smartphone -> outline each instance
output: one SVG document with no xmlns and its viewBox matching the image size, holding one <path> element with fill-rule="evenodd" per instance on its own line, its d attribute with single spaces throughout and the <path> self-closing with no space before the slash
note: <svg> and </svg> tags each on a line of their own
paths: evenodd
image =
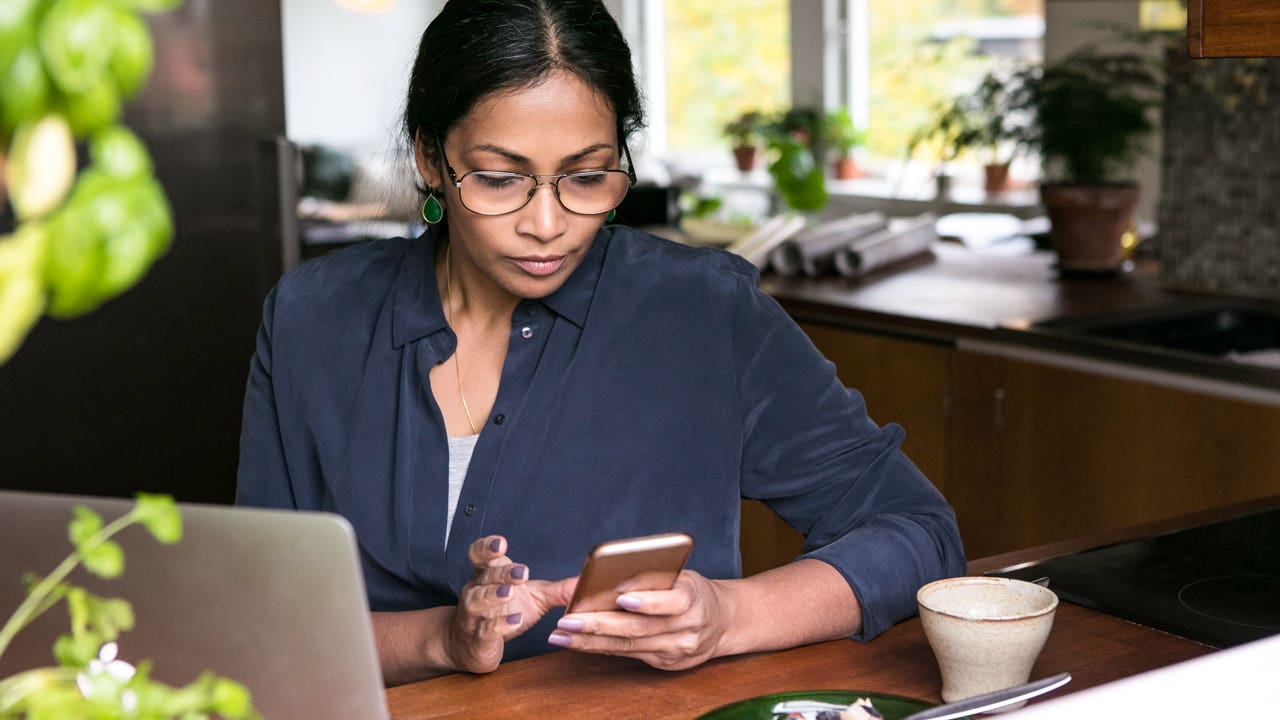
<svg viewBox="0 0 1280 720">
<path fill-rule="evenodd" d="M 668 590 L 672 588 L 692 549 L 694 539 L 686 533 L 668 533 L 606 542 L 596 546 L 589 554 L 579 578 L 575 592 L 566 609 L 566 613 L 617 610 L 616 599 L 624 592 L 636 590 Z"/>
</svg>

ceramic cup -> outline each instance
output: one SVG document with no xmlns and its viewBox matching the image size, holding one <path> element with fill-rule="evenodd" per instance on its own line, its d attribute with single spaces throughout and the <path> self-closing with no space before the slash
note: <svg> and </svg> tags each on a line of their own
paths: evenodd
<svg viewBox="0 0 1280 720">
<path fill-rule="evenodd" d="M 1047 638 L 1058 602 L 1057 596 L 1045 587 L 1024 581 L 994 577 L 958 577 L 931 582 L 917 592 L 920 616 L 926 637 L 936 656 L 943 681 L 941 696 L 944 701 L 951 702 L 1027 682 L 1033 665 Z M 1021 705 L 1015 705 L 1001 710 L 1013 710 Z"/>
</svg>

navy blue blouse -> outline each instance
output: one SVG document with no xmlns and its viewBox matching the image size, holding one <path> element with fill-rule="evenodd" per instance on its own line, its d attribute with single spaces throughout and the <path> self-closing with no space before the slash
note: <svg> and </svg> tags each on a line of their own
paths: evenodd
<svg viewBox="0 0 1280 720">
<path fill-rule="evenodd" d="M 582 264 L 557 291 L 541 300 L 522 300 L 512 315 L 509 348 L 494 406 L 476 445 L 447 544 L 445 537 L 448 461 L 445 428 L 428 383 L 429 370 L 452 354 L 456 340 L 443 315 L 433 267 L 435 241 L 394 239 L 363 244 L 308 262 L 285 276 L 267 299 L 246 393 L 237 504 L 337 512 L 352 522 L 358 538 L 371 609 L 395 611 L 454 604 L 469 576 L 468 545 L 488 533 L 506 536 L 511 559 L 529 565 L 532 577 L 554 580 L 576 575 L 590 547 L 604 540 L 680 530 L 696 539 L 689 567 L 711 578 L 740 577 L 739 498 L 758 498 L 807 536 L 803 555 L 826 561 L 844 575 L 862 604 L 863 626 L 856 638 L 868 639 L 915 612 L 914 592 L 924 583 L 965 570 L 954 512 L 901 451 L 902 428 L 872 423 L 859 394 L 842 386 L 830 364 L 772 298 L 760 291 L 754 266 L 719 250 L 686 247 L 618 226 L 602 228 Z M 544 652 L 558 612 L 507 645 L 506 660 Z"/>
</svg>

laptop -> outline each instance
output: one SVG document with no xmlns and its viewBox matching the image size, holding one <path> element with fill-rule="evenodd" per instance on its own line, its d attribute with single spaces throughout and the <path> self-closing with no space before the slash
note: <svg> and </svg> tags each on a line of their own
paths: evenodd
<svg viewBox="0 0 1280 720">
<path fill-rule="evenodd" d="M 115 537 L 125 550 L 125 573 L 115 580 L 103 580 L 78 569 L 69 580 L 103 597 L 120 597 L 133 604 L 136 627 L 118 638 L 119 658 L 135 664 L 144 659 L 154 660 L 153 677 L 172 685 L 186 684 L 207 670 L 247 685 L 258 709 L 266 718 L 307 718 L 311 720 L 387 720 L 388 714 L 354 534 L 348 523 L 338 515 L 189 504 L 180 504 L 184 522 L 184 538 L 175 545 L 161 545 L 141 526 L 132 526 Z M 131 500 L 0 491 L 0 624 L 6 621 L 24 598 L 22 576 L 29 571 L 46 576 L 72 549 L 66 530 L 74 506 L 82 504 L 96 510 L 109 522 L 132 508 Z M 53 665 L 52 643 L 69 628 L 65 605 L 61 603 L 19 634 L 0 661 L 0 679 L 22 669 Z"/>
</svg>

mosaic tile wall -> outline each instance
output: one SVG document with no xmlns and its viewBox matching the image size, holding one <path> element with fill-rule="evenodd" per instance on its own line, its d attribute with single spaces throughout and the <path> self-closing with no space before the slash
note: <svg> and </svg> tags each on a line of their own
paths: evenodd
<svg viewBox="0 0 1280 720">
<path fill-rule="evenodd" d="M 1169 287 L 1241 296 L 1280 299 L 1280 59 L 1232 59 L 1190 60 L 1177 48 L 1168 53 L 1169 82 L 1165 94 L 1161 201 L 1158 211 L 1159 235 L 1153 249 L 1161 262 L 1163 283 Z"/>
</svg>

